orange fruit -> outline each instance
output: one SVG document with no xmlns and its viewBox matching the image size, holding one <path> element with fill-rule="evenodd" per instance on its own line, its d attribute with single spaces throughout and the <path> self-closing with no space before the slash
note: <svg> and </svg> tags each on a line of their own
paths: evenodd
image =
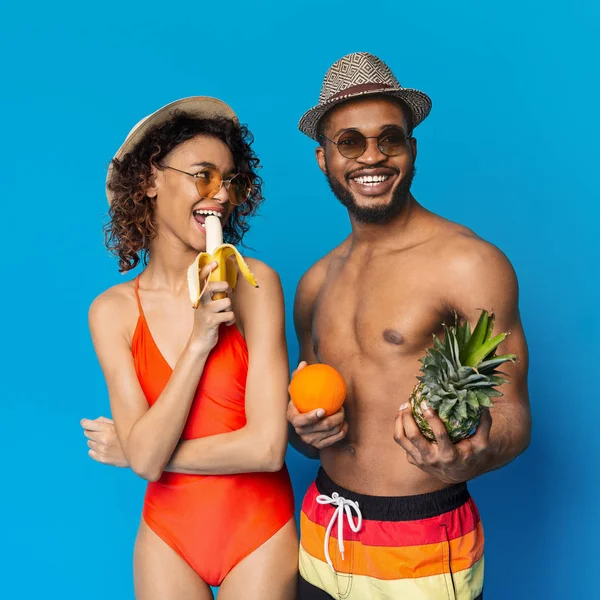
<svg viewBox="0 0 600 600">
<path fill-rule="evenodd" d="M 293 403 L 300 413 L 305 413 L 321 408 L 325 410 L 327 416 L 335 413 L 341 408 L 346 396 L 346 385 L 340 373 L 331 366 L 324 364 L 315 364 L 306 366 L 293 377 L 289 387 L 289 392 Z"/>
</svg>

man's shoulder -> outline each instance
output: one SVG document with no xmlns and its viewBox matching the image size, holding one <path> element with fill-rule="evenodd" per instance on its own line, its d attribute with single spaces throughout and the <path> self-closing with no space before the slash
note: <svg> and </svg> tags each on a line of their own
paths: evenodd
<svg viewBox="0 0 600 600">
<path fill-rule="evenodd" d="M 347 250 L 349 243 L 348 237 L 338 246 L 329 251 L 328 253 L 319 259 L 304 273 L 299 282 L 298 287 L 298 292 L 303 292 L 318 291 L 325 280 L 329 269 L 332 262 L 342 257 Z"/>
<path fill-rule="evenodd" d="M 312 265 L 302 276 L 299 281 L 296 291 L 296 303 L 303 302 L 308 298 L 315 298 L 325 279 L 328 269 L 329 261 L 327 256 L 325 256 Z"/>
<path fill-rule="evenodd" d="M 485 275 L 512 276 L 514 273 L 512 265 L 502 250 L 473 231 L 465 226 L 441 219 L 439 233 L 435 238 L 433 251 L 435 255 L 441 258 L 441 267 L 450 277 L 455 278 L 475 277 Z"/>
</svg>

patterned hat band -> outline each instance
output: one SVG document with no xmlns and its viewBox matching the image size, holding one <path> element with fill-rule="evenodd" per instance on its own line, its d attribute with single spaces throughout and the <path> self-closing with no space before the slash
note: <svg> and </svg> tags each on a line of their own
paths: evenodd
<svg viewBox="0 0 600 600">
<path fill-rule="evenodd" d="M 382 83 L 367 83 L 365 84 L 361 84 L 350 87 L 335 94 L 326 100 L 326 102 L 332 102 L 338 100 L 347 98 L 349 96 L 358 95 L 362 95 L 366 93 L 379 91 L 384 92 L 387 90 L 393 90 L 397 91 L 401 89 L 399 86 L 394 86 Z"/>
</svg>

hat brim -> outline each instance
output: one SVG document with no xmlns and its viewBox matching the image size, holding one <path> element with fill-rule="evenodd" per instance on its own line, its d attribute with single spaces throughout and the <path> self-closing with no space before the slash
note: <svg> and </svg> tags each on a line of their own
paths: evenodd
<svg viewBox="0 0 600 600">
<path fill-rule="evenodd" d="M 391 95 L 401 99 L 408 107 L 412 114 L 413 128 L 420 124 L 430 113 L 432 104 L 430 98 L 421 91 L 409 88 L 400 88 L 392 89 L 386 87 L 384 88 L 358 92 L 351 92 L 342 96 L 338 96 L 333 100 L 324 102 L 308 110 L 301 118 L 298 125 L 299 130 L 312 139 L 318 141 L 317 131 L 319 122 L 324 115 L 335 106 L 352 99 L 368 95 L 379 94 Z"/>
<path fill-rule="evenodd" d="M 175 111 L 180 111 L 197 118 L 208 118 L 223 117 L 228 118 L 237 123 L 238 119 L 232 108 L 222 101 L 216 98 L 201 96 L 182 98 L 165 106 L 138 122 L 132 129 L 113 157 L 113 159 L 121 159 L 141 141 L 149 130 L 169 121 L 173 116 Z M 112 160 L 106 178 L 106 193 L 109 205 L 112 201 L 113 194 L 107 186 L 113 172 Z"/>
</svg>

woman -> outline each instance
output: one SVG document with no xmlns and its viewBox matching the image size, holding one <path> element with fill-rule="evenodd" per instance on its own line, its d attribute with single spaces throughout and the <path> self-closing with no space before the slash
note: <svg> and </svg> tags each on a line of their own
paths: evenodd
<svg viewBox="0 0 600 600">
<path fill-rule="evenodd" d="M 277 274 L 259 260 L 247 260 L 261 287 L 256 290 L 242 280 L 232 294 L 226 282 L 209 282 L 198 309 L 191 308 L 185 273 L 199 252 L 206 250 L 204 220 L 208 210 L 222 219 L 225 240 L 238 244 L 248 227 L 246 221 L 261 200 L 261 181 L 255 171 L 259 162 L 250 146 L 251 136 L 227 105 L 213 98 L 195 97 L 173 102 L 142 121 L 133 129 L 111 163 L 106 185 L 111 209 L 106 241 L 118 258 L 121 271 L 129 271 L 142 260 L 147 264 L 137 279 L 110 288 L 91 304 L 89 319 L 93 342 L 107 382 L 115 427 L 128 465 L 149 482 L 134 553 L 135 588 L 137 600 L 203 600 L 213 597 L 209 586 L 220 586 L 219 598 L 286 599 L 294 597 L 297 565 L 297 544 L 291 484 L 284 463 L 287 434 L 286 414 L 288 374 L 282 289 Z M 228 292 L 226 299 L 211 300 L 215 292 Z M 215 267 L 215 262 L 200 273 L 204 280 Z M 92 454 L 98 443 L 87 431 Z"/>
</svg>

